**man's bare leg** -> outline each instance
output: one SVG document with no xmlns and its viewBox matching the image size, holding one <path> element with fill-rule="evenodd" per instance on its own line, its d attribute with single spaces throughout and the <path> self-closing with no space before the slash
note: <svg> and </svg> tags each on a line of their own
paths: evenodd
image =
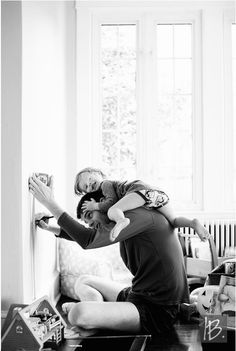
<svg viewBox="0 0 236 351">
<path fill-rule="evenodd" d="M 111 280 L 92 275 L 82 275 L 77 281 L 75 285 L 75 293 L 79 296 L 81 301 L 116 301 L 117 297 L 121 290 L 127 286 L 127 284 L 121 283 Z"/>
<path fill-rule="evenodd" d="M 94 334 L 99 329 L 106 329 L 136 333 L 140 332 L 140 316 L 138 311 L 135 305 L 129 302 L 90 302 L 86 301 L 77 303 L 71 308 L 68 314 L 68 320 L 71 325 L 77 326 L 81 336 L 86 336 Z"/>
<path fill-rule="evenodd" d="M 88 276 L 80 276 L 82 277 L 78 278 L 75 284 L 74 290 L 80 301 L 95 301 L 100 302 L 104 301 L 104 297 L 103 296 L 98 290 L 91 286 L 87 284 L 84 278 Z"/>
<path fill-rule="evenodd" d="M 127 284 L 121 284 L 111 280 L 89 275 L 82 275 L 77 281 L 75 287 L 75 292 L 82 302 L 74 303 L 67 303 L 63 304 L 62 309 L 68 316 L 70 324 L 77 326 L 76 331 L 82 336 L 87 336 L 95 334 L 98 329 L 114 329 L 133 332 L 129 328 L 133 329 L 133 327 L 137 324 L 137 320 L 129 313 L 135 310 L 138 317 L 138 324 L 139 322 L 139 314 L 136 308 L 133 304 L 128 303 L 112 302 L 114 306 L 107 308 L 107 302 L 101 302 L 104 301 L 116 301 L 118 294 Z M 117 316 L 120 306 L 117 310 L 117 304 L 125 304 L 124 309 L 127 309 L 128 324 L 122 316 L 122 308 Z M 114 309 L 116 310 L 114 319 L 112 315 Z M 114 324 L 109 320 L 113 318 Z M 104 316 L 105 310 L 108 316 Z M 125 329 L 127 325 L 129 329 Z M 92 325 L 98 325 L 95 327 Z M 105 322 L 106 325 L 102 324 Z"/>
</svg>

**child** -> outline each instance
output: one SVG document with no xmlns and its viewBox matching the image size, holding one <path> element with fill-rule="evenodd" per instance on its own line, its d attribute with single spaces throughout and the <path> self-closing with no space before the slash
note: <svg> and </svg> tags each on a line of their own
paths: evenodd
<svg viewBox="0 0 236 351">
<path fill-rule="evenodd" d="M 80 195 L 93 192 L 101 188 L 104 198 L 102 202 L 96 202 L 95 200 L 87 201 L 86 200 L 81 209 L 89 211 L 98 210 L 103 212 L 107 212 L 109 219 L 116 222 L 116 224 L 110 234 L 110 240 L 114 241 L 122 229 L 129 225 L 130 220 L 124 216 L 124 212 L 145 205 L 146 208 L 155 208 L 162 213 L 174 228 L 185 227 L 193 228 L 201 239 L 202 240 L 208 239 L 209 233 L 201 223 L 196 219 L 191 220 L 184 217 L 176 217 L 173 212 L 169 204 L 169 197 L 162 191 L 156 188 L 150 186 L 141 181 L 137 180 L 131 182 L 123 181 L 125 182 L 107 180 L 103 172 L 99 169 L 87 167 L 79 172 L 76 177 L 74 188 L 76 194 Z"/>
</svg>

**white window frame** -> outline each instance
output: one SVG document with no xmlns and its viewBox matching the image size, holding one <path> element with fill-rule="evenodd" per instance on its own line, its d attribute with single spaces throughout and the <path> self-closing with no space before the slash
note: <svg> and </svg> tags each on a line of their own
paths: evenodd
<svg viewBox="0 0 236 351">
<path fill-rule="evenodd" d="M 234 142 L 233 137 L 234 123 L 236 123 L 236 117 L 235 112 L 233 106 L 233 89 L 231 77 L 233 76 L 232 67 L 232 23 L 236 23 L 236 18 L 231 10 L 225 10 L 223 19 L 224 23 L 224 30 L 223 34 L 224 38 L 224 113 L 225 117 L 224 126 L 224 136 L 226 141 L 224 145 L 225 171 L 225 192 L 226 196 L 225 201 L 225 206 L 230 209 L 232 204 L 236 204 L 236 200 L 234 197 L 234 193 L 232 190 L 234 187 L 234 165 L 236 161 L 236 155 L 234 155 Z"/>
<path fill-rule="evenodd" d="M 227 14 L 233 14 L 233 6 L 229 10 L 220 4 L 214 7 L 209 6 L 204 9 L 202 16 L 202 31 L 203 89 L 203 118 L 204 122 L 203 129 L 203 147 L 204 151 L 203 170 L 203 180 L 204 206 L 203 210 L 207 212 L 224 213 L 235 210 L 231 196 L 233 179 L 231 170 L 233 162 L 232 144 L 230 140 L 233 132 L 232 125 L 232 109 L 228 107 L 233 104 L 230 95 L 230 78 L 225 70 L 228 63 L 232 66 L 230 52 L 227 41 L 232 36 L 229 33 L 229 18 Z M 224 37 L 227 31 L 229 38 Z"/>
<path fill-rule="evenodd" d="M 143 5 L 132 1 L 126 2 L 107 2 L 97 1 L 93 2 L 77 1 L 77 64 L 78 140 L 79 168 L 89 165 L 100 166 L 101 151 L 98 147 L 101 143 L 101 116 L 96 107 L 101 105 L 99 99 L 99 68 L 98 64 L 99 58 L 98 28 L 101 23 L 135 23 L 141 28 L 146 21 L 150 26 L 168 21 L 172 23 L 184 22 L 193 24 L 193 40 L 194 44 L 193 63 L 194 70 L 193 75 L 198 78 L 194 80 L 193 121 L 193 149 L 195 154 L 193 168 L 194 175 L 193 190 L 194 203 L 183 212 L 194 212 L 195 214 L 232 212 L 234 208 L 230 188 L 233 182 L 232 175 L 232 140 L 228 142 L 228 135 L 232 135 L 230 128 L 232 127 L 232 111 L 226 101 L 230 100 L 229 89 L 229 78 L 224 79 L 227 68 L 225 62 L 229 60 L 229 52 L 224 56 L 224 48 L 229 46 L 224 41 L 229 25 L 229 18 L 232 14 L 233 2 L 229 1 L 217 2 L 175 2 L 170 12 L 168 4 L 157 1 L 156 4 L 143 1 Z M 138 130 L 137 138 L 146 142 L 150 126 L 143 120 L 144 111 L 150 113 L 149 104 L 151 97 L 141 93 L 141 88 L 139 82 L 143 79 L 149 80 L 150 65 L 146 59 L 147 55 L 152 55 L 154 63 L 154 54 L 143 48 L 142 42 L 149 43 L 151 37 L 148 33 L 148 26 L 146 32 L 139 36 L 140 51 L 137 58 L 137 65 L 143 69 L 138 71 L 137 82 L 137 118 Z M 148 144 L 138 142 L 137 151 L 137 164 L 138 178 L 147 179 L 145 172 L 149 168 L 142 166 L 150 161 L 147 156 Z M 216 29 L 219 41 L 212 47 L 212 34 Z M 217 124 L 212 127 L 213 117 L 214 115 Z M 217 155 L 218 164 L 213 160 L 213 155 Z M 215 77 L 214 72 L 221 72 Z M 84 152 L 85 147 L 85 141 L 88 146 Z"/>
</svg>

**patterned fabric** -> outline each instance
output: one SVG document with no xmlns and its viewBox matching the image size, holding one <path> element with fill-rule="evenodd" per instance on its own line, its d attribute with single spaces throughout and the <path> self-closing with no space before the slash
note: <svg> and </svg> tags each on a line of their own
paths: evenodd
<svg viewBox="0 0 236 351">
<path fill-rule="evenodd" d="M 74 290 L 75 283 L 80 276 L 86 274 L 99 276 L 106 278 L 113 279 L 117 281 L 131 281 L 131 276 L 120 257 L 118 244 L 102 248 L 90 250 L 83 250 L 77 243 L 63 239 L 59 239 L 59 264 L 60 274 L 61 292 L 62 294 L 77 300 L 79 299 Z"/>
<path fill-rule="evenodd" d="M 145 207 L 150 208 L 159 208 L 166 205 L 169 201 L 169 196 L 162 191 L 158 190 L 145 190 L 147 191 L 143 192 L 146 199 L 146 202 Z"/>
<path fill-rule="evenodd" d="M 152 191 L 155 193 L 155 191 L 159 192 L 157 188 L 147 184 L 140 180 L 135 180 L 130 182 L 126 181 L 120 182 L 122 181 L 116 181 L 104 180 L 101 185 L 101 189 L 104 196 L 102 200 L 99 204 L 99 210 L 103 212 L 107 212 L 110 207 L 115 203 L 126 195 L 131 193 L 145 191 L 145 190 Z M 160 194 L 164 194 L 161 190 Z M 156 205 L 153 207 L 157 207 Z"/>
</svg>

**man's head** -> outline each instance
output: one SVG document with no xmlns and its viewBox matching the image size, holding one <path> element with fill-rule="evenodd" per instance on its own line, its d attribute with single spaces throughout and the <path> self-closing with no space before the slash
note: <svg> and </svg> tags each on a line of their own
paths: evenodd
<svg viewBox="0 0 236 351">
<path fill-rule="evenodd" d="M 96 229 L 101 225 L 106 225 L 111 222 L 110 221 L 106 214 L 99 211 L 83 211 L 82 207 L 84 202 L 93 199 L 97 202 L 100 202 L 103 198 L 104 197 L 101 190 L 99 190 L 94 192 L 86 194 L 81 198 L 78 204 L 77 209 L 77 219 L 81 219 L 91 227 L 96 228 Z"/>
</svg>

